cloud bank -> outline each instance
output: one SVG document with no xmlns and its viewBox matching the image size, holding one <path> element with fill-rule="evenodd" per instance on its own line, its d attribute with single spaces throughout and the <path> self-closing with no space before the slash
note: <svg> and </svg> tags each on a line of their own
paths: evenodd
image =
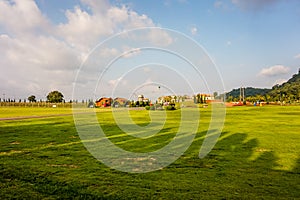
<svg viewBox="0 0 300 200">
<path fill-rule="evenodd" d="M 267 77 L 272 77 L 281 75 L 286 74 L 290 71 L 290 68 L 282 65 L 274 65 L 276 66 L 272 66 L 268 68 L 263 68 L 258 74 L 258 76 Z"/>
<path fill-rule="evenodd" d="M 16 98 L 26 98 L 32 94 L 36 95 L 38 99 L 44 99 L 48 92 L 56 89 L 62 91 L 67 99 L 71 97 L 72 85 L 77 69 L 92 48 L 97 44 L 111 35 L 125 30 L 142 27 L 151 27 L 156 26 L 152 20 L 145 15 L 137 13 L 124 5 L 118 6 L 112 5 L 107 1 L 81 0 L 81 6 L 77 5 L 70 9 L 64 11 L 66 22 L 62 23 L 56 25 L 44 15 L 37 5 L 34 0 L 5 0 L 0 2 L 0 26 L 2 30 L 0 34 L 0 53 L 1 71 L 0 78 L 4 84 L 1 84 L 0 91 L 6 94 L 7 97 Z M 158 42 L 161 36 L 148 34 L 151 40 Z M 108 49 L 104 53 L 115 54 L 117 49 Z M 172 41 L 164 40 L 167 43 Z"/>
<path fill-rule="evenodd" d="M 254 11 L 263 9 L 271 6 L 281 1 L 279 0 L 232 0 L 231 2 L 238 7 L 243 10 L 252 10 Z"/>
<path fill-rule="evenodd" d="M 293 57 L 296 59 L 300 59 L 300 54 L 296 55 Z"/>
<path fill-rule="evenodd" d="M 275 85 L 280 85 L 288 81 L 287 79 L 278 79 L 272 84 Z"/>
</svg>

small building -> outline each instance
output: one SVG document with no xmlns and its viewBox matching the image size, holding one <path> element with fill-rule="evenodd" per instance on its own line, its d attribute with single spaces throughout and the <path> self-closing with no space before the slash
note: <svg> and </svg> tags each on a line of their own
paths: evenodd
<svg viewBox="0 0 300 200">
<path fill-rule="evenodd" d="M 208 94 L 204 94 L 206 103 L 209 103 L 215 101 L 215 99 L 213 95 Z"/>
<path fill-rule="evenodd" d="M 144 100 L 144 96 L 143 95 L 139 95 L 138 97 L 138 101 L 141 102 Z"/>
<path fill-rule="evenodd" d="M 173 103 L 173 104 L 179 101 L 179 97 L 175 96 L 176 95 L 172 95 L 170 96 L 164 96 L 158 97 L 158 98 L 157 102 L 161 104 L 168 103 Z"/>
<path fill-rule="evenodd" d="M 200 104 L 205 103 L 210 103 L 215 101 L 214 96 L 210 94 L 202 94 L 198 93 L 200 94 L 194 95 L 194 103 L 202 103 Z"/>
<path fill-rule="evenodd" d="M 143 101 L 145 103 L 149 103 L 150 101 L 150 99 L 148 98 L 144 98 Z"/>
<path fill-rule="evenodd" d="M 101 98 L 97 101 L 95 103 L 97 108 L 98 107 L 107 107 L 111 106 L 112 102 L 112 98 L 108 98 L 104 97 L 102 98 Z"/>
<path fill-rule="evenodd" d="M 138 107 L 143 107 L 151 104 L 150 99 L 144 97 L 144 95 L 140 95 L 139 94 L 138 99 L 135 103 L 135 106 Z"/>
<path fill-rule="evenodd" d="M 112 104 L 114 108 L 115 107 L 125 107 L 130 104 L 130 101 L 124 98 L 123 98 L 118 97 L 114 99 Z"/>
<path fill-rule="evenodd" d="M 141 102 L 145 103 L 149 103 L 151 101 L 149 99 L 144 97 L 144 95 L 139 95 L 138 98 L 138 102 L 140 102 L 141 104 Z"/>
</svg>

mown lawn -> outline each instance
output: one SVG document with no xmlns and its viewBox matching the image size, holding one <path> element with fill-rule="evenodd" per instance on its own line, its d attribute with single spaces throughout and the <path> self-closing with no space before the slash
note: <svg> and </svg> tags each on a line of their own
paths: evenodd
<svg viewBox="0 0 300 200">
<path fill-rule="evenodd" d="M 31 116 L 44 116 L 49 115 L 68 114 L 72 114 L 72 110 L 69 108 L 53 108 L 35 107 L 0 107 L 0 118 L 20 117 Z"/>
<path fill-rule="evenodd" d="M 237 107 L 227 108 L 226 120 L 223 132 L 213 150 L 203 159 L 198 159 L 198 154 L 210 121 L 210 113 L 209 108 L 201 108 L 201 117 L 199 129 L 193 143 L 189 148 L 177 161 L 165 168 L 154 172 L 134 174 L 122 172 L 111 169 L 95 159 L 83 146 L 75 128 L 72 115 L 34 119 L 12 120 L 0 121 L 0 199 L 7 199 L 11 198 L 20 199 L 300 199 L 300 107 L 294 106 L 266 106 L 264 107 Z M 125 149 L 140 152 L 157 150 L 167 144 L 174 136 L 177 130 L 180 111 L 168 111 L 166 124 L 160 133 L 147 140 L 133 139 L 126 136 L 118 137 L 113 136 L 125 134 L 114 123 L 111 112 L 99 109 L 96 114 L 103 128 L 114 143 Z M 72 113 L 67 108 L 47 109 L 43 112 L 42 108 L 6 108 L 0 107 L 0 117 L 7 117 L 33 115 L 44 115 L 56 113 Z M 148 110 L 136 110 L 129 113 L 137 124 L 145 127 L 149 122 Z M 197 112 L 192 108 L 189 112 Z"/>
</svg>

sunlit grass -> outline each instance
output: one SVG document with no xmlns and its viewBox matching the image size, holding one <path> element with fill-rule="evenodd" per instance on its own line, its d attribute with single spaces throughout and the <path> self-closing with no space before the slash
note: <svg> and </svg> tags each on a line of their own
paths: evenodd
<svg viewBox="0 0 300 200">
<path fill-rule="evenodd" d="M 72 110 L 69 108 L 53 108 L 35 107 L 0 107 L 0 118 L 18 117 L 33 116 L 43 116 L 48 115 L 67 114 L 72 114 Z"/>
<path fill-rule="evenodd" d="M 90 199 L 225 199 L 295 199 L 300 197 L 300 157 L 300 128 L 300 107 L 294 106 L 286 107 L 274 106 L 264 107 L 236 107 L 228 108 L 225 125 L 222 134 L 214 148 L 204 159 L 199 159 L 198 154 L 210 121 L 210 108 L 201 108 L 201 118 L 199 128 L 193 143 L 189 148 L 179 159 L 169 166 L 161 170 L 144 174 L 133 174 L 116 171 L 111 169 L 92 157 L 82 144 L 75 128 L 71 109 L 57 108 L 0 108 L 0 117 L 6 117 L 57 114 L 62 113 L 71 115 L 48 118 L 0 121 L 0 199 L 14 198 L 19 199 L 65 198 Z M 142 139 L 127 135 L 115 124 L 112 114 L 109 109 L 99 109 L 97 113 L 97 117 L 107 136 L 119 147 L 136 152 L 145 152 L 154 151 L 162 147 L 172 140 L 177 131 L 180 118 L 180 110 L 166 112 L 167 120 L 162 130 L 150 138 Z M 143 110 L 131 110 L 130 115 L 135 123 L 145 128 L 150 122 L 149 111 Z"/>
</svg>

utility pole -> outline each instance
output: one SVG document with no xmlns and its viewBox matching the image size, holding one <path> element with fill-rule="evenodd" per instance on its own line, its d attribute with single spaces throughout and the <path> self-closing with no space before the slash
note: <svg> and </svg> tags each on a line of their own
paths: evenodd
<svg viewBox="0 0 300 200">
<path fill-rule="evenodd" d="M 240 87 L 240 102 L 243 101 L 244 103 L 245 97 L 245 88 L 244 87 Z"/>
</svg>

